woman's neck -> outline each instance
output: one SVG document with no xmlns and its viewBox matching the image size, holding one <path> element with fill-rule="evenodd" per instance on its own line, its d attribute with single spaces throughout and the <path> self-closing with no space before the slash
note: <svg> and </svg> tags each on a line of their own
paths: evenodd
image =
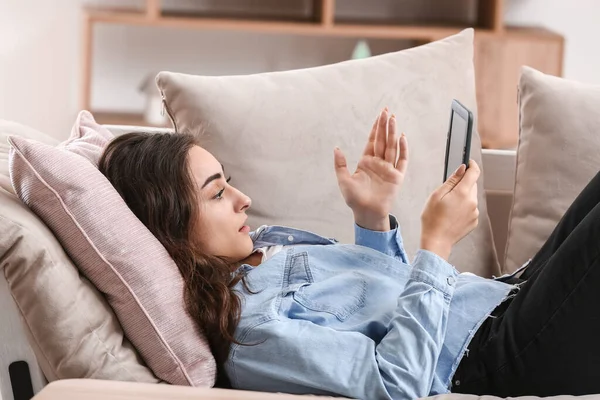
<svg viewBox="0 0 600 400">
<path fill-rule="evenodd" d="M 261 264 L 263 256 L 264 255 L 260 252 L 256 251 L 250 255 L 246 258 L 240 261 L 239 263 L 240 265 L 247 264 L 252 266 L 255 267 Z"/>
</svg>

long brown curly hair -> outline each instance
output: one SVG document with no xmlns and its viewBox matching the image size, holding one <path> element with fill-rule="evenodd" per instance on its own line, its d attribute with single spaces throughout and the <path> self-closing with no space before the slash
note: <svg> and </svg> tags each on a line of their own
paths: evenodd
<svg viewBox="0 0 600 400">
<path fill-rule="evenodd" d="M 196 226 L 194 222 L 199 220 L 200 207 L 194 187 L 194 183 L 187 161 L 189 149 L 198 144 L 193 136 L 186 134 L 156 134 L 135 132 L 123 135 L 114 139 L 106 148 L 99 162 L 99 170 L 104 174 L 140 221 L 147 227 L 166 249 L 180 270 L 185 283 L 185 299 L 189 313 L 205 334 L 217 363 L 217 386 L 224 387 L 230 386 L 224 370 L 224 364 L 228 357 L 231 344 L 236 342 L 234 333 L 240 319 L 241 301 L 232 288 L 241 278 L 231 279 L 231 272 L 236 267 L 222 258 L 203 254 L 194 240 Z"/>
</svg>

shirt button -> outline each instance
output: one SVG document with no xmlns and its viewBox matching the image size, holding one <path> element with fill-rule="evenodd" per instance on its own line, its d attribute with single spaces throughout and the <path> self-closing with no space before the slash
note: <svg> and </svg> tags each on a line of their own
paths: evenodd
<svg viewBox="0 0 600 400">
<path fill-rule="evenodd" d="M 287 238 L 289 242 L 291 242 L 295 239 L 294 238 L 291 234 L 290 236 L 287 237 L 289 238 Z"/>
<path fill-rule="evenodd" d="M 449 276 L 448 278 L 447 276 L 447 281 L 448 285 L 453 286 L 456 282 L 455 278 L 451 276 Z"/>
<path fill-rule="evenodd" d="M 456 386 L 460 386 L 461 382 L 460 380 L 456 380 L 455 383 Z"/>
</svg>

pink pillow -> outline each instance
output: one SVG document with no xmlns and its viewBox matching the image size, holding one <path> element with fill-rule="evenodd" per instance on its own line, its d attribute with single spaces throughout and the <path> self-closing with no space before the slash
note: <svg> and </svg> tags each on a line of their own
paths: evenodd
<svg viewBox="0 0 600 400">
<path fill-rule="evenodd" d="M 101 156 L 104 149 L 114 136 L 107 128 L 97 123 L 91 113 L 87 111 L 81 111 L 78 116 L 72 128 L 70 136 L 66 141 L 59 144 L 58 147 L 79 155 L 89 160 L 97 168 Z"/>
<path fill-rule="evenodd" d="M 90 113 L 83 111 L 79 115 L 70 138 L 56 147 L 15 136 L 8 137 L 12 146 L 9 157 L 11 181 L 18 195 L 50 228 L 78 267 L 105 296 L 116 314 L 127 336 L 157 377 L 172 384 L 198 386 L 212 386 L 215 380 L 216 366 L 206 339 L 186 310 L 184 299 L 184 282 L 179 270 L 162 245 L 133 214 L 109 182 L 96 168 L 102 150 L 113 136 L 109 131 L 96 123 Z"/>
</svg>

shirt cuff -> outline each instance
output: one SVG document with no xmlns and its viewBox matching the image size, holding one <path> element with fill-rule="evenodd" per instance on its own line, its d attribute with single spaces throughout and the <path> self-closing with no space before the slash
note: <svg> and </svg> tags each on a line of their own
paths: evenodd
<svg viewBox="0 0 600 400">
<path fill-rule="evenodd" d="M 459 273 L 452 265 L 445 260 L 434 253 L 426 250 L 421 249 L 417 253 L 413 265 L 413 269 L 411 273 L 411 279 L 423 282 L 446 294 L 451 295 L 454 291 Z"/>
<path fill-rule="evenodd" d="M 400 228 L 396 218 L 392 215 L 389 216 L 391 230 L 383 232 L 381 231 L 374 231 L 363 228 L 356 224 L 354 224 L 355 232 L 355 244 L 371 248 L 387 255 L 401 259 L 403 262 L 408 263 L 403 247 L 403 243 Z"/>
</svg>

